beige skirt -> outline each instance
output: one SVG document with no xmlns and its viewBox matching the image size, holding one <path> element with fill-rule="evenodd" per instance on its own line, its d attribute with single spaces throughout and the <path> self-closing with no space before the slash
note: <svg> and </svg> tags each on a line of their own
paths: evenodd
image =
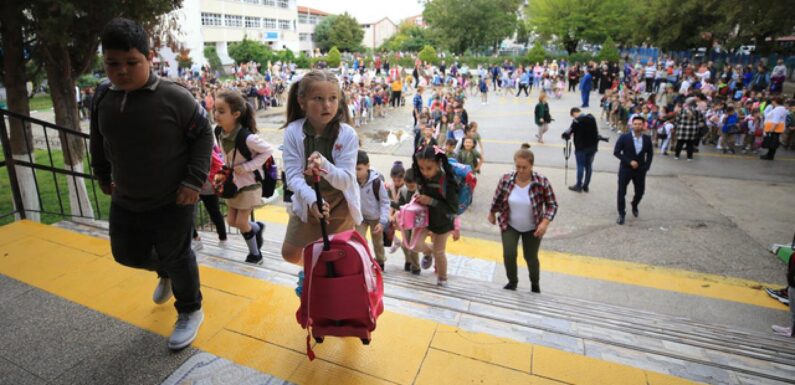
<svg viewBox="0 0 795 385">
<path fill-rule="evenodd" d="M 226 200 L 227 207 L 241 210 L 250 210 L 264 206 L 261 198 L 262 192 L 261 186 L 255 189 L 239 192 L 232 198 Z"/>
<path fill-rule="evenodd" d="M 308 212 L 308 223 L 303 222 L 298 216 L 290 213 L 284 242 L 293 246 L 302 248 L 322 237 L 322 235 L 319 221 Z M 343 199 L 330 213 L 329 223 L 327 225 L 329 235 L 348 230 L 354 229 L 355 223 L 350 214 L 347 202 Z"/>
</svg>

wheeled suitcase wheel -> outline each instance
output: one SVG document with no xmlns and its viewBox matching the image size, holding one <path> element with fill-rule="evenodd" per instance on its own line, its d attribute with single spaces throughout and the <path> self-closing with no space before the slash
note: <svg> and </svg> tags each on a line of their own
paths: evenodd
<svg viewBox="0 0 795 385">
<path fill-rule="evenodd" d="M 362 338 L 361 340 L 364 346 L 365 345 L 369 345 L 370 343 L 370 339 L 366 339 Z"/>
<path fill-rule="evenodd" d="M 324 342 L 324 337 L 316 337 L 314 338 L 317 343 L 319 343 L 319 344 Z"/>
</svg>

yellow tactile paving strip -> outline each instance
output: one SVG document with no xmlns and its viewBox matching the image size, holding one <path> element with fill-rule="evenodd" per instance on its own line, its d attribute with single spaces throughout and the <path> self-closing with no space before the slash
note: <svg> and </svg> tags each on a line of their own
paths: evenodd
<svg viewBox="0 0 795 385">
<path fill-rule="evenodd" d="M 763 286 L 774 287 L 781 284 L 766 284 L 743 279 L 660 267 L 650 265 L 550 251 L 540 250 L 539 255 L 541 270 L 587 278 L 681 293 L 689 295 L 730 301 L 784 311 L 788 311 L 787 307 L 776 301 L 770 300 L 763 290 Z M 502 245 L 498 242 L 465 237 L 456 242 L 448 242 L 447 251 L 452 254 L 502 263 Z M 270 205 L 257 210 L 254 214 L 258 220 L 279 224 L 287 224 L 288 216 L 283 205 Z M 527 266 L 520 248 L 518 262 L 520 266 Z"/>
<path fill-rule="evenodd" d="M 299 303 L 291 288 L 203 266 L 200 270 L 206 319 L 194 346 L 200 349 L 297 384 L 467 384 L 693 384 L 686 380 L 544 347 L 478 333 L 471 333 L 453 327 L 386 311 L 381 317 L 372 344 L 366 347 L 357 340 L 330 338 L 323 344 L 316 346 L 317 360 L 309 363 L 304 354 L 305 333 L 297 324 L 293 315 Z M 156 280 L 152 273 L 123 267 L 113 262 L 107 241 L 24 220 L 0 228 L 0 273 L 163 336 L 169 335 L 175 316 L 171 304 L 159 306 L 152 303 L 150 294 Z"/>
</svg>

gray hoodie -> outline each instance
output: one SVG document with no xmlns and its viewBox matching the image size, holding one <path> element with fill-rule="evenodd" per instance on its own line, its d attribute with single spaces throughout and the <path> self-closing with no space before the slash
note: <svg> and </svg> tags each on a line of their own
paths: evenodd
<svg viewBox="0 0 795 385">
<path fill-rule="evenodd" d="M 385 228 L 389 221 L 390 200 L 385 186 L 383 176 L 376 171 L 371 169 L 368 174 L 368 178 L 364 184 L 359 186 L 361 193 L 360 198 L 362 215 L 365 220 L 378 220 Z M 375 180 L 379 180 L 380 187 L 378 193 L 378 200 L 374 191 L 374 184 Z"/>
</svg>

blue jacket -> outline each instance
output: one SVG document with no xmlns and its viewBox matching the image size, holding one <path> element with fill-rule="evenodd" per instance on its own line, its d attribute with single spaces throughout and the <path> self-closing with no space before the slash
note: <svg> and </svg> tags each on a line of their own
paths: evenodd
<svg viewBox="0 0 795 385">
<path fill-rule="evenodd" d="M 585 76 L 581 79 L 579 87 L 580 91 L 585 92 L 590 92 L 592 88 L 592 82 L 593 84 L 592 78 L 593 78 L 591 74 L 587 72 L 586 72 Z"/>
<path fill-rule="evenodd" d="M 528 72 L 524 72 L 521 77 L 520 82 L 522 84 L 529 84 L 530 80 L 530 75 Z"/>
<path fill-rule="evenodd" d="M 635 149 L 632 131 L 620 136 L 616 142 L 614 150 L 614 156 L 621 160 L 620 164 L 619 171 L 626 171 L 633 170 L 631 166 L 631 161 L 637 161 L 639 165 L 637 170 L 644 171 L 648 171 L 651 165 L 653 156 L 653 148 L 650 135 L 642 135 L 643 144 L 641 152 L 638 154 Z"/>
</svg>

